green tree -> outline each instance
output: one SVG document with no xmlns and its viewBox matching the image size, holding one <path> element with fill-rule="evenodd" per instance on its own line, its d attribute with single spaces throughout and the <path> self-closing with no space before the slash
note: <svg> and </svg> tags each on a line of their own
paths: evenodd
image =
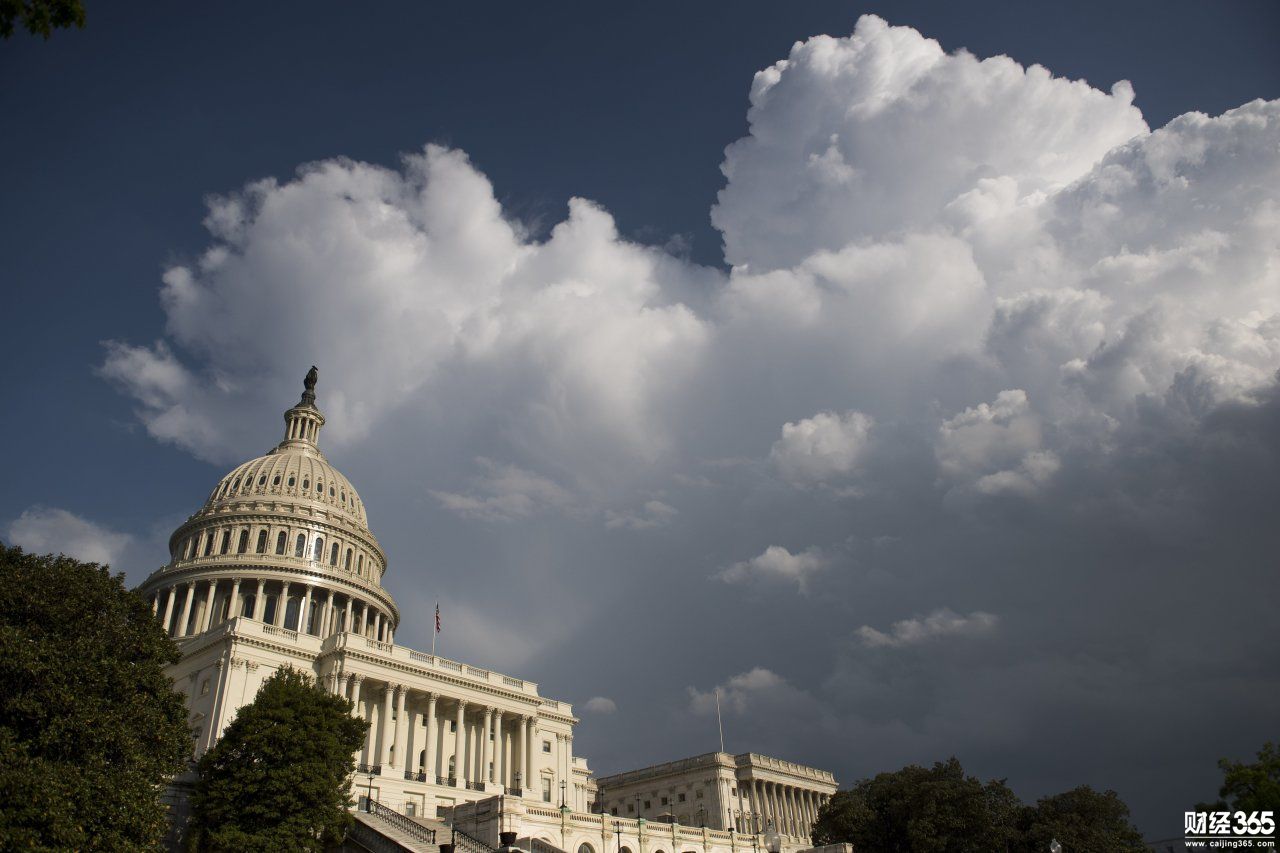
<svg viewBox="0 0 1280 853">
<path fill-rule="evenodd" d="M 1257 754 L 1257 761 L 1253 763 L 1232 762 L 1225 758 L 1221 759 L 1218 764 L 1223 773 L 1223 783 L 1219 790 L 1218 802 L 1198 805 L 1197 809 L 1208 811 L 1243 811 L 1247 812 L 1270 810 L 1280 814 L 1280 748 L 1271 742 L 1266 742 Z"/>
<path fill-rule="evenodd" d="M 15 22 L 20 22 L 30 33 L 41 35 L 46 39 L 50 37 L 54 28 L 83 27 L 85 22 L 85 10 L 81 0 L 0 0 L 0 37 L 7 38 L 11 37 L 15 29 Z"/>
<path fill-rule="evenodd" d="M 1057 839 L 1068 853 L 1117 853 L 1121 851 L 1136 851 L 1142 853 L 1147 850 L 1138 831 L 1129 821 L 1129 809 L 1114 790 L 1099 793 L 1087 785 L 1069 791 L 1040 799 L 1035 806 L 1025 809 L 1021 823 L 1021 849 L 1027 853 L 1041 853 L 1048 850 L 1052 840 Z"/>
<path fill-rule="evenodd" d="M 954 757 L 927 769 L 915 765 L 858 782 L 850 790 L 837 792 L 820 812 L 813 833 L 814 844 L 851 842 L 855 849 L 888 853 L 982 853 L 1011 849 L 1016 841 L 1017 821 L 1022 805 L 1002 780 L 984 783 L 973 777 L 966 777 L 960 764 Z"/>
<path fill-rule="evenodd" d="M 266 679 L 253 702 L 241 708 L 216 745 L 199 762 L 200 775 L 193 797 L 192 847 L 201 851 L 320 851 L 341 841 L 352 819 L 348 811 L 354 752 L 362 745 L 369 724 L 351 716 L 351 701 L 324 691 L 310 675 L 285 667 Z"/>
<path fill-rule="evenodd" d="M 161 668 L 178 660 L 178 649 L 159 626 L 146 603 L 125 588 L 123 575 L 112 576 L 106 567 L 65 557 L 37 556 L 0 544 L 0 850 L 157 850 L 166 828 L 166 814 L 157 797 L 165 778 L 180 771 L 192 745 L 184 704 Z"/>
</svg>

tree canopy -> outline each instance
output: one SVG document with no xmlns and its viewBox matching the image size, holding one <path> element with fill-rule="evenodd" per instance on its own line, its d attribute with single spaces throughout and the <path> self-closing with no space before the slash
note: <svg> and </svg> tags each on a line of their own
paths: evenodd
<svg viewBox="0 0 1280 853">
<path fill-rule="evenodd" d="M 241 708 L 216 745 L 199 762 L 200 775 L 192 800 L 192 848 L 204 851 L 276 850 L 320 851 L 341 841 L 352 819 L 348 810 L 355 752 L 362 743 L 369 723 L 351 716 L 351 701 L 324 691 L 310 675 L 285 667 L 266 679 L 253 702 Z"/>
<path fill-rule="evenodd" d="M 156 850 L 166 829 L 166 814 L 157 797 L 165 778 L 180 771 L 192 746 L 184 704 L 161 668 L 178 660 L 178 650 L 157 623 L 146 603 L 126 589 L 123 575 L 112 576 L 106 567 L 61 556 L 36 556 L 0 544 L 0 850 Z"/>
<path fill-rule="evenodd" d="M 1020 849 L 1027 851 L 1047 851 L 1054 838 L 1070 853 L 1112 853 L 1116 851 L 1147 851 L 1141 836 L 1129 821 L 1129 809 L 1115 791 L 1097 792 L 1086 785 L 1072 790 L 1040 799 L 1034 807 L 1025 809 L 1020 829 Z"/>
<path fill-rule="evenodd" d="M 1233 762 L 1223 757 L 1218 763 L 1223 773 L 1223 783 L 1219 790 L 1219 798 L 1215 803 L 1201 804 L 1198 808 L 1205 811 L 1243 811 L 1247 813 L 1270 810 L 1280 814 L 1280 747 L 1271 742 L 1266 742 L 1257 754 L 1257 759 L 1254 763 Z"/>
<path fill-rule="evenodd" d="M 30 32 L 48 39 L 55 28 L 83 27 L 85 22 L 85 10 L 82 0 L 0 0 L 0 37 L 9 38 L 15 30 L 15 22 L 20 23 Z"/>
<path fill-rule="evenodd" d="M 837 792 L 820 811 L 813 832 L 813 844 L 852 843 L 855 849 L 887 853 L 987 853 L 994 850 L 1015 853 L 1047 850 L 1055 837 L 1069 853 L 1084 853 L 1145 850 L 1139 834 L 1128 821 L 1128 808 L 1112 790 L 1100 794 L 1086 786 L 1041 800 L 1034 806 L 1026 807 L 1001 779 L 984 782 L 966 774 L 955 757 L 927 768 L 914 765 L 857 782 L 851 789 Z"/>
</svg>

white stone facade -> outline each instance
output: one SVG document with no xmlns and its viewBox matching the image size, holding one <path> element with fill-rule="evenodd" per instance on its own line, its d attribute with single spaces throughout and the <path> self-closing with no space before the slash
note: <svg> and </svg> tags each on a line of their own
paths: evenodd
<svg viewBox="0 0 1280 853">
<path fill-rule="evenodd" d="M 532 682 L 394 644 L 400 611 L 382 585 L 388 562 L 368 525 L 363 503 L 351 483 L 327 462 L 316 443 L 325 418 L 315 406 L 314 367 L 301 401 L 285 413 L 285 438 L 272 451 L 239 466 L 223 477 L 202 508 L 179 527 L 170 539 L 171 562 L 147 578 L 138 591 L 150 599 L 155 615 L 179 644 L 183 658 L 167 670 L 186 700 L 194 735 L 193 760 L 213 746 L 240 707 L 252 701 L 263 681 L 282 666 L 311 672 L 326 688 L 353 701 L 353 713 L 371 722 L 366 742 L 357 755 L 353 792 L 415 817 L 469 815 L 476 831 L 497 841 L 499 827 L 574 853 L 618 853 L 605 843 L 631 835 L 635 842 L 622 853 L 731 853 L 751 847 L 745 820 L 725 834 L 724 820 L 697 831 L 593 813 L 598 793 L 587 762 L 573 751 L 575 718 L 570 704 L 543 696 Z M 772 783 L 796 775 L 760 763 L 777 761 L 749 755 L 747 780 Z M 724 779 L 737 778 L 739 757 L 716 754 L 713 764 Z M 795 834 L 788 849 L 803 847 Z"/>
<path fill-rule="evenodd" d="M 808 840 L 819 809 L 838 788 L 834 777 L 827 771 L 753 753 L 733 754 L 715 752 L 600 778 L 596 781 L 604 810 L 613 815 L 677 823 L 717 830 L 733 829 L 737 833 L 763 833 L 771 828 L 787 839 Z"/>
</svg>

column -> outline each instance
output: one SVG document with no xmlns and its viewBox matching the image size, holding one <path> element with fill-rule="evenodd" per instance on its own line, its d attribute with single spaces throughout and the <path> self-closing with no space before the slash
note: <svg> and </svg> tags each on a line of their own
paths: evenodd
<svg viewBox="0 0 1280 853">
<path fill-rule="evenodd" d="M 234 618 L 240 615 L 240 590 L 241 578 L 234 579 L 230 602 L 228 608 L 228 619 Z"/>
<path fill-rule="evenodd" d="M 465 715 L 466 701 L 459 699 L 457 705 L 456 713 L 455 760 L 456 786 L 464 788 L 466 776 L 465 771 Z"/>
<path fill-rule="evenodd" d="M 352 631 L 352 600 L 350 596 L 348 596 L 346 601 L 345 614 L 343 624 L 343 631 L 348 632 Z"/>
<path fill-rule="evenodd" d="M 788 808 L 788 816 L 791 833 L 794 837 L 799 835 L 799 821 L 795 790 L 793 786 L 787 786 L 785 792 Z"/>
<path fill-rule="evenodd" d="M 287 610 L 288 598 L 288 593 L 290 584 L 287 580 L 282 583 L 282 590 L 278 597 L 277 602 L 276 611 L 274 615 L 273 624 L 277 627 L 282 627 L 285 623 L 285 615 Z"/>
<path fill-rule="evenodd" d="M 176 627 L 174 636 L 181 637 L 186 635 L 188 622 L 190 617 L 195 590 L 195 582 L 187 582 L 183 608 L 178 625 Z"/>
<path fill-rule="evenodd" d="M 175 585 L 168 588 L 168 596 L 164 612 L 163 625 L 164 630 L 168 633 L 174 605 L 176 597 L 177 586 Z"/>
<path fill-rule="evenodd" d="M 483 730 L 480 736 L 480 754 L 481 758 L 479 780 L 483 783 L 490 781 L 489 765 L 492 753 L 490 741 L 490 733 L 492 728 L 493 712 L 492 707 L 485 707 L 483 717 Z"/>
<path fill-rule="evenodd" d="M 352 688 L 351 699 L 353 703 L 352 717 L 360 717 L 360 707 L 361 691 L 363 680 L 363 676 L 357 674 L 352 676 Z"/>
<path fill-rule="evenodd" d="M 212 613 L 217 584 L 217 580 L 210 580 L 208 590 L 206 597 L 204 610 L 200 618 L 200 626 L 195 633 L 202 633 L 207 630 L 212 626 Z"/>
<path fill-rule="evenodd" d="M 265 587 L 266 583 L 265 579 L 259 579 L 257 591 L 255 598 L 255 605 L 253 618 L 258 621 L 262 621 L 265 615 Z"/>
<path fill-rule="evenodd" d="M 383 615 L 381 611 L 376 612 L 373 635 L 375 641 L 381 641 L 381 632 L 383 619 Z"/>
<path fill-rule="evenodd" d="M 384 691 L 384 701 L 380 724 L 380 738 L 379 763 L 385 766 L 391 766 L 392 731 L 391 726 L 393 706 L 396 690 L 396 686 L 388 684 Z"/>
<path fill-rule="evenodd" d="M 433 692 L 428 694 L 428 705 L 426 731 L 426 756 L 425 769 L 428 782 L 435 784 L 437 774 L 435 758 L 436 738 L 436 722 L 437 694 Z"/>
<path fill-rule="evenodd" d="M 520 716 L 518 720 L 517 730 L 519 734 L 518 744 L 516 746 L 515 761 L 520 780 L 516 784 L 522 788 L 522 795 L 524 795 L 524 789 L 528 787 L 528 766 L 526 762 L 528 737 L 527 725 L 528 717 Z"/>
<path fill-rule="evenodd" d="M 158 616 L 160 595 L 160 591 L 158 590 L 153 594 L 152 601 L 152 613 L 153 617 Z"/>
<path fill-rule="evenodd" d="M 317 625 L 317 635 L 322 639 L 328 636 L 328 625 L 330 613 L 330 606 L 333 593 L 329 590 L 324 590 L 325 596 L 324 604 L 318 606 L 319 613 L 319 617 Z"/>
<path fill-rule="evenodd" d="M 310 609 L 313 586 L 307 583 L 300 608 L 297 629 L 299 633 L 306 634 L 310 634 Z"/>
<path fill-rule="evenodd" d="M 526 733 L 524 743 L 526 751 L 524 785 L 526 791 L 534 787 L 534 763 L 533 759 L 534 753 L 534 741 L 536 737 L 536 717 L 531 716 L 526 718 Z"/>
<path fill-rule="evenodd" d="M 564 778 L 567 784 L 566 791 L 571 795 L 574 790 L 574 778 L 572 770 L 572 734 L 565 734 L 563 742 L 563 746 L 565 769 L 565 774 Z M 570 802 L 571 807 L 574 804 Z"/>
<path fill-rule="evenodd" d="M 506 759 L 503 741 L 503 731 L 502 727 L 503 711 L 499 709 L 494 709 L 494 750 L 492 781 L 505 787 L 507 783 L 507 778 L 505 772 Z"/>
<path fill-rule="evenodd" d="M 397 706 L 395 736 L 395 749 L 391 763 L 394 769 L 407 769 L 411 764 L 407 761 L 408 739 L 408 716 L 406 712 L 406 704 L 408 689 L 404 684 L 396 687 L 396 698 Z"/>
</svg>

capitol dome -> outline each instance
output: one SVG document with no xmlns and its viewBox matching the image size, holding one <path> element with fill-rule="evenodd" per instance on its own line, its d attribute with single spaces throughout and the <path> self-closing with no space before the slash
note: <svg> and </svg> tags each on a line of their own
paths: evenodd
<svg viewBox="0 0 1280 853">
<path fill-rule="evenodd" d="M 369 527 L 363 501 L 349 480 L 331 465 L 319 448 L 318 438 L 326 419 L 316 405 L 317 370 L 313 367 L 306 377 L 301 401 L 284 413 L 284 438 L 270 452 L 241 464 L 222 477 L 202 507 L 175 530 L 169 541 L 170 562 L 146 580 L 141 591 L 154 597 L 158 612 L 161 593 L 167 591 L 171 612 L 165 621 L 176 638 L 197 634 L 237 615 L 309 634 L 356 630 L 378 639 L 389 638 L 399 621 L 398 608 L 382 586 L 387 559 Z M 207 601 L 198 600 L 195 587 L 207 584 Z"/>
</svg>

